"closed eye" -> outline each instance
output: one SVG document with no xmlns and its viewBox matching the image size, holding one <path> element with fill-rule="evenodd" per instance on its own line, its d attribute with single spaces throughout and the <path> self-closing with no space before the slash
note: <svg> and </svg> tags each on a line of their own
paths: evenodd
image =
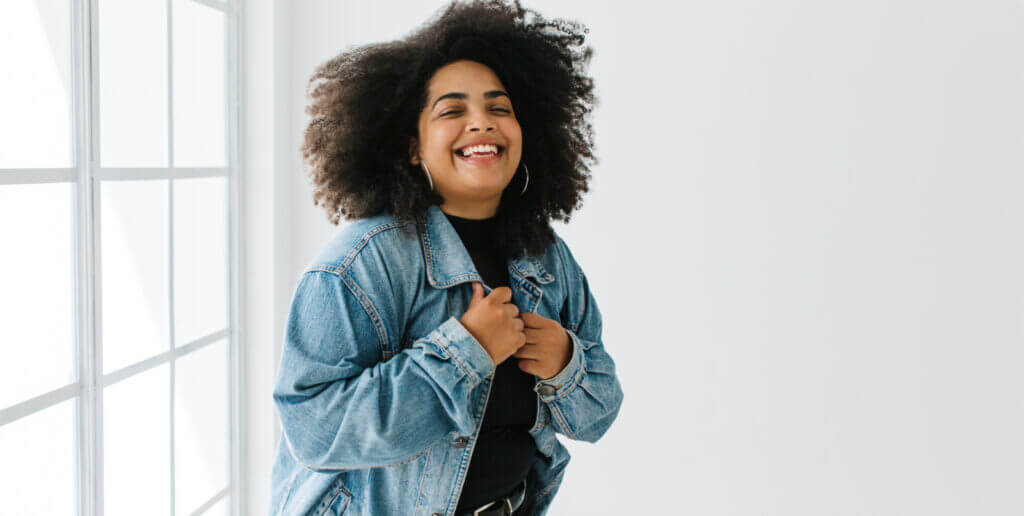
<svg viewBox="0 0 1024 516">
<path fill-rule="evenodd" d="M 441 114 L 440 116 L 445 116 L 451 114 L 456 114 L 461 113 L 461 110 L 451 110 L 453 111 L 448 111 Z M 501 108 L 495 108 L 491 111 L 506 113 L 511 113 L 511 111 L 507 109 Z"/>
</svg>

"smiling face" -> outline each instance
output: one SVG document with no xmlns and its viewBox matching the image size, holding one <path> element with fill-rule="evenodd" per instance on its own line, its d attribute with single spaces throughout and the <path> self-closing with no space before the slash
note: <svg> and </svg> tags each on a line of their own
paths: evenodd
<svg viewBox="0 0 1024 516">
<path fill-rule="evenodd" d="M 440 209 L 446 213 L 464 218 L 481 219 L 495 215 L 503 191 L 514 176 L 522 155 L 522 132 L 513 110 L 511 99 L 498 77 L 488 66 L 472 61 L 460 60 L 439 68 L 430 79 L 427 86 L 427 103 L 422 109 L 418 123 L 418 138 L 412 138 L 410 146 L 410 163 L 419 166 L 425 161 L 436 191 L 445 199 Z"/>
</svg>

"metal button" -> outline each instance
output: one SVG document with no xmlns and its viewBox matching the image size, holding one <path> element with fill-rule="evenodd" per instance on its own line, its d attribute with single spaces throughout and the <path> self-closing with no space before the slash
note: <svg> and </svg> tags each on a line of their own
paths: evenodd
<svg viewBox="0 0 1024 516">
<path fill-rule="evenodd" d="M 546 396 L 550 396 L 554 395 L 557 389 L 550 385 L 542 384 L 538 386 L 537 391 L 540 394 Z"/>
<path fill-rule="evenodd" d="M 457 448 L 463 448 L 467 446 L 469 441 L 468 437 L 462 436 L 458 436 L 453 442 L 453 446 Z"/>
</svg>

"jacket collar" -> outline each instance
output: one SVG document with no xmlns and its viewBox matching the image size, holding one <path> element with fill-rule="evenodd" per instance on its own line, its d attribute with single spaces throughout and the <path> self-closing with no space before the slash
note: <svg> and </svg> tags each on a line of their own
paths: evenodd
<svg viewBox="0 0 1024 516">
<path fill-rule="evenodd" d="M 418 222 L 420 237 L 425 259 L 428 282 L 435 288 L 445 288 L 466 282 L 483 280 L 473 264 L 472 259 L 462 242 L 458 234 L 438 205 L 432 203 Z M 521 280 L 533 276 L 541 285 L 554 281 L 554 277 L 547 272 L 536 257 L 525 255 L 517 257 L 509 257 L 507 261 L 509 273 Z"/>
</svg>

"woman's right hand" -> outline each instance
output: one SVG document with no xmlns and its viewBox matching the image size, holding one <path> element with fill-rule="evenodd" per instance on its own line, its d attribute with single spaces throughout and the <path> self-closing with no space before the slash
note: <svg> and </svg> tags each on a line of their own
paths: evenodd
<svg viewBox="0 0 1024 516">
<path fill-rule="evenodd" d="M 519 316 L 519 308 L 511 302 L 512 290 L 505 286 L 495 288 L 488 296 L 484 297 L 482 284 L 473 281 L 473 294 L 468 309 L 459 320 L 489 354 L 496 366 L 503 362 L 525 344 L 524 322 Z"/>
</svg>

